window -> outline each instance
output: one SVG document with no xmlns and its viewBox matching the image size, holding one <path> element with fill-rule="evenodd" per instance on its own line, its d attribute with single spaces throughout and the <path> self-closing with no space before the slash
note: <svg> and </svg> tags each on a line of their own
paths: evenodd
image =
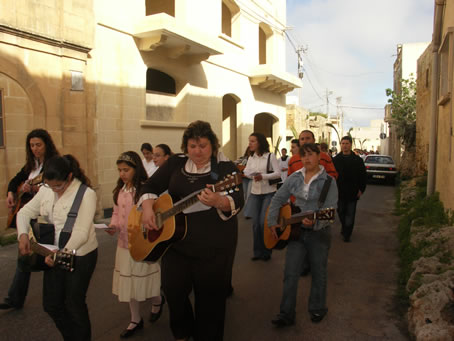
<svg viewBox="0 0 454 341">
<path fill-rule="evenodd" d="M 232 26 L 231 28 L 232 15 L 230 11 L 230 10 L 225 3 L 222 3 L 222 33 L 230 37 L 232 37 Z"/>
<path fill-rule="evenodd" d="M 146 16 L 162 13 L 165 13 L 171 16 L 175 17 L 175 0 L 146 0 L 145 7 L 146 12 Z"/>
<path fill-rule="evenodd" d="M 240 16 L 240 9 L 238 5 L 232 0 L 222 0 L 222 14 L 221 33 L 226 36 L 235 40 L 239 40 L 240 22 L 239 18 Z"/>
<path fill-rule="evenodd" d="M 3 97 L 3 91 L 4 90 L 0 89 L 0 147 L 4 147 L 5 146 L 4 131 L 4 119 L 3 102 L 4 102 Z"/>
<path fill-rule="evenodd" d="M 454 27 L 450 27 L 445 35 L 442 43 L 440 47 L 438 52 L 439 58 L 439 80 L 438 103 L 439 105 L 443 105 L 449 101 L 451 97 L 452 77 L 453 69 L 452 60 L 454 55 L 453 54 L 452 32 L 454 31 Z"/>
<path fill-rule="evenodd" d="M 146 91 L 153 91 L 162 93 L 176 95 L 176 86 L 175 81 L 172 77 L 161 71 L 149 68 L 146 75 Z"/>
<path fill-rule="evenodd" d="M 259 28 L 259 64 L 266 64 L 266 35 L 264 31 L 260 26 Z"/>
</svg>

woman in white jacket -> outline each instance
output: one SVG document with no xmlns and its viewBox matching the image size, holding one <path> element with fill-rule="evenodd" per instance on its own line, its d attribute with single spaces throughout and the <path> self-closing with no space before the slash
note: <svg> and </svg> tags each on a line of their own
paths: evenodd
<svg viewBox="0 0 454 341">
<path fill-rule="evenodd" d="M 65 235 L 62 231 L 69 212 L 79 188 L 82 184 L 89 186 L 89 180 L 81 169 L 77 160 L 70 155 L 52 157 L 45 163 L 43 174 L 44 184 L 32 200 L 20 210 L 17 216 L 17 224 L 20 254 L 25 255 L 30 253 L 30 245 L 28 233 L 30 228 L 30 220 L 40 216 L 55 226 L 54 246 L 76 251 L 75 269 L 72 273 L 54 266 L 54 262 L 50 256 L 46 257 L 45 262 L 51 269 L 44 271 L 43 282 L 43 308 L 51 317 L 65 340 L 91 340 L 91 328 L 86 301 L 86 293 L 97 262 L 97 241 L 93 223 L 96 207 L 96 193 L 88 187 L 84 193 L 72 231 L 66 243 L 60 237 Z"/>
<path fill-rule="evenodd" d="M 244 175 L 253 180 L 251 186 L 251 193 L 248 198 L 248 211 L 252 214 L 253 224 L 253 256 L 251 259 L 254 261 L 259 260 L 268 261 L 271 257 L 271 250 L 267 249 L 264 244 L 264 223 L 266 210 L 269 205 L 271 200 L 277 189 L 276 183 L 270 183 L 269 180 L 280 179 L 281 174 L 276 156 L 269 152 L 269 144 L 263 134 L 255 132 L 249 136 L 249 150 L 252 154 L 249 158 L 246 166 L 244 170 Z"/>
</svg>

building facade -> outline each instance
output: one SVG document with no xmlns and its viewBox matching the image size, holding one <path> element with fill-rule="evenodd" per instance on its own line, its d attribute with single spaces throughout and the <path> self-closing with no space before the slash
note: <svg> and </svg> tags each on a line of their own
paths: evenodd
<svg viewBox="0 0 454 341">
<path fill-rule="evenodd" d="M 190 122 L 197 120 L 209 121 L 220 139 L 222 152 L 234 160 L 245 151 L 248 135 L 254 131 L 263 132 L 273 145 L 286 131 L 286 113 L 285 94 L 302 85 L 300 80 L 285 71 L 286 0 L 236 1 L 171 0 L 151 1 L 90 0 L 46 1 L 29 3 L 6 0 L 0 3 L 0 75 L 2 138 L 0 156 L 3 160 L 0 185 L 5 194 L 8 181 L 23 166 L 25 158 L 24 146 L 26 134 L 33 128 L 44 128 L 50 132 L 61 152 L 75 154 L 88 174 L 98 194 L 100 212 L 112 206 L 112 191 L 118 177 L 115 161 L 120 153 L 127 150 L 138 151 L 143 142 L 168 144 L 174 152 L 180 152 L 182 132 Z M 7 213 L 4 197 L 0 202 L 0 230 L 4 225 Z"/>
<path fill-rule="evenodd" d="M 422 42 L 419 43 L 406 43 L 397 45 L 397 56 L 393 68 L 393 83 L 394 81 L 393 90 L 399 95 L 401 91 L 401 83 L 402 79 L 409 79 L 412 77 L 415 81 L 417 77 L 417 60 L 430 43 Z M 397 166 L 400 166 L 401 156 L 403 151 L 403 147 L 400 139 L 397 135 L 392 123 L 391 110 L 385 110 L 385 120 L 389 125 L 389 139 L 388 141 L 389 153 L 393 158 Z"/>
</svg>

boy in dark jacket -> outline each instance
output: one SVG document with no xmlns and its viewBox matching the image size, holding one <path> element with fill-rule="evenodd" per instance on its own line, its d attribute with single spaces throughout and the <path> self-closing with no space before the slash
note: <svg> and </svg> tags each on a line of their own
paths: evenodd
<svg viewBox="0 0 454 341">
<path fill-rule="evenodd" d="M 338 213 L 342 226 L 342 234 L 345 242 L 350 242 L 350 240 L 354 225 L 357 201 L 365 191 L 366 187 L 367 175 L 363 160 L 358 156 L 352 152 L 352 138 L 349 136 L 344 136 L 341 141 L 341 152 L 333 160 L 334 165 L 338 173 L 337 183 L 339 196 L 338 205 Z"/>
</svg>

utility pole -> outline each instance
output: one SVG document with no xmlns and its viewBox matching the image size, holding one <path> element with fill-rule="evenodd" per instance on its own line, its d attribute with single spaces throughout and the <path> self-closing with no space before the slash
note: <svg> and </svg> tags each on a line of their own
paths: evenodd
<svg viewBox="0 0 454 341">
<path fill-rule="evenodd" d="M 333 91 L 328 91 L 330 90 L 326 89 L 326 112 L 328 119 L 329 117 L 329 96 L 333 94 Z"/>
<path fill-rule="evenodd" d="M 343 111 L 341 106 L 342 96 L 341 98 L 340 96 L 336 98 L 337 110 L 337 120 L 339 125 L 341 136 L 342 137 L 344 136 L 343 131 Z"/>
</svg>

